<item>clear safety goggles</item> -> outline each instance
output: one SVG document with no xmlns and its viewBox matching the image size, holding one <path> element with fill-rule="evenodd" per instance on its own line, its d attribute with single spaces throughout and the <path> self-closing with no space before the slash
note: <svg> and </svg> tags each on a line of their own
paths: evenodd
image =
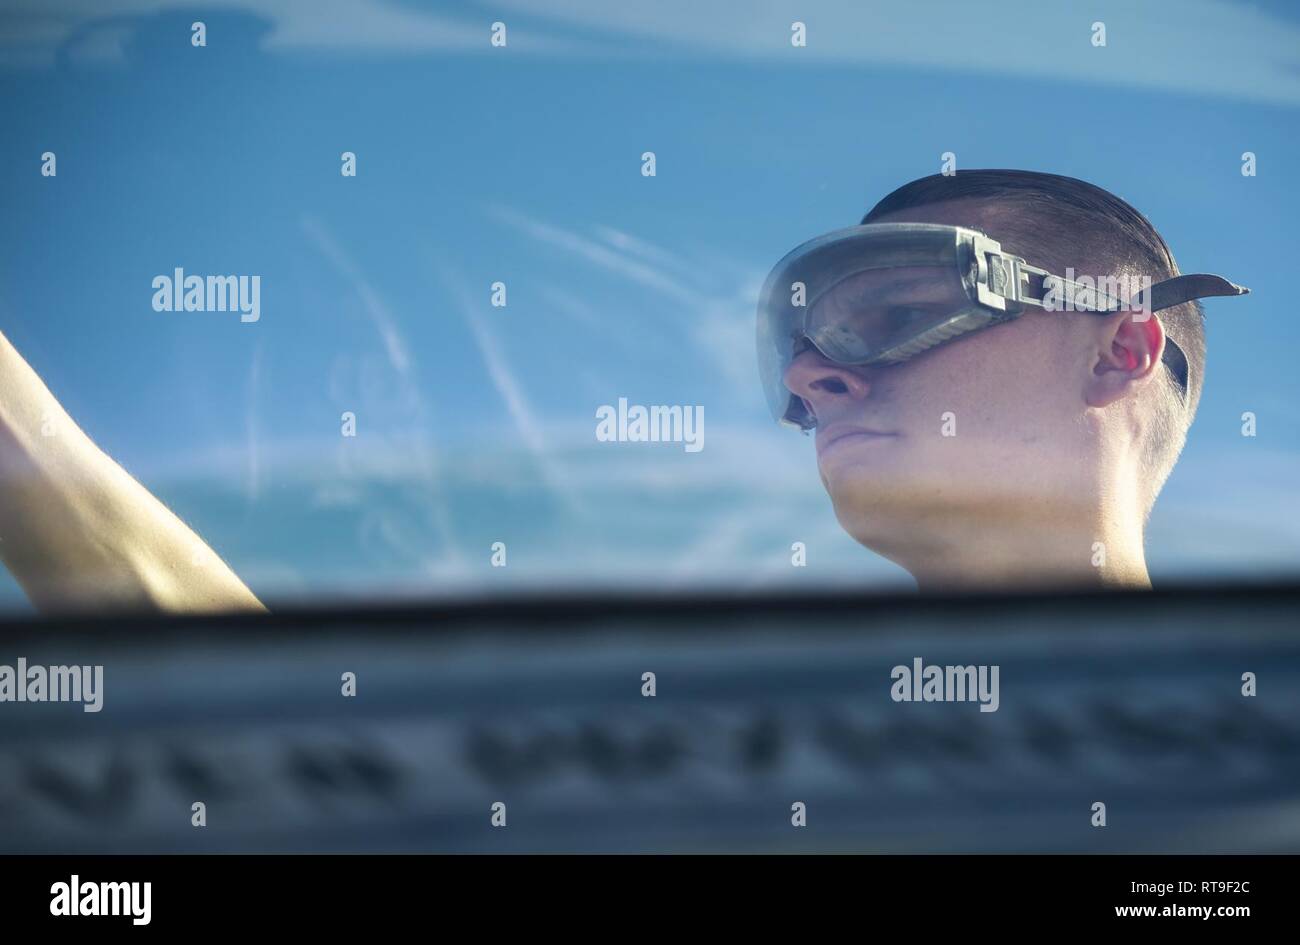
<svg viewBox="0 0 1300 945">
<path fill-rule="evenodd" d="M 794 357 L 811 346 L 832 362 L 847 365 L 896 364 L 964 334 L 1017 318 L 1031 307 L 1049 311 L 1084 311 L 1105 315 L 1127 310 L 1143 313 L 1134 319 L 1202 297 L 1243 295 L 1250 291 L 1216 275 L 1189 273 L 1157 283 L 1136 295 L 1112 291 L 1113 286 L 1061 277 L 1027 264 L 1024 259 L 1003 251 L 997 241 L 973 229 L 938 224 L 884 223 L 847 227 L 810 240 L 786 255 L 770 272 L 759 299 L 757 335 L 760 376 L 771 411 L 778 421 L 807 431 L 816 426 L 801 400 L 785 386 L 784 375 Z M 1188 364 L 1180 345 L 1167 335 L 1163 358 L 1186 391 Z"/>
</svg>

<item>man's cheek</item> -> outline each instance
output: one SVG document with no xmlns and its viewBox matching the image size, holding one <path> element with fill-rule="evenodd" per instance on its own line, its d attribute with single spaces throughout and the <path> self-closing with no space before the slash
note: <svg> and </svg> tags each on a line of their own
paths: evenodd
<svg viewBox="0 0 1300 945">
<path fill-rule="evenodd" d="M 908 403 L 906 429 L 921 443 L 934 443 L 951 446 L 964 434 L 970 432 L 981 423 L 982 406 L 979 397 L 973 396 L 970 390 L 961 385 L 951 385 L 936 391 L 928 392 L 926 397 Z"/>
</svg>

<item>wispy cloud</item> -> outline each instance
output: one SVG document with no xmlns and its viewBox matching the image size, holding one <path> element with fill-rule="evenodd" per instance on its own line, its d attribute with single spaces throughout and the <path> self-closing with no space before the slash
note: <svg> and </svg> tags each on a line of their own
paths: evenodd
<svg viewBox="0 0 1300 945">
<path fill-rule="evenodd" d="M 661 267 L 637 258 L 636 254 L 606 244 L 557 225 L 537 220 L 512 208 L 493 206 L 488 210 L 491 217 L 520 231 L 537 241 L 559 249 L 613 274 L 656 291 L 678 302 L 693 303 L 699 298 L 697 292 Z"/>
<path fill-rule="evenodd" d="M 52 66 L 62 52 L 84 63 L 122 63 L 133 33 L 149 17 L 174 11 L 250 14 L 269 23 L 259 47 L 272 54 L 368 55 L 491 54 L 490 24 L 498 18 L 508 24 L 509 54 L 593 60 L 641 58 L 724 59 L 760 61 L 781 67 L 910 68 L 961 74 L 986 74 L 1106 85 L 1300 105 L 1300 24 L 1232 0 L 1179 0 L 1167 3 L 1100 0 L 1084 7 L 1027 0 L 1002 0 L 995 9 L 961 0 L 879 5 L 850 0 L 741 2 L 737 0 L 660 0 L 654 3 L 612 3 L 607 0 L 495 0 L 492 4 L 435 10 L 384 0 L 104 0 L 9 0 L 0 19 L 0 68 Z M 807 47 L 791 47 L 791 23 L 807 25 Z M 1106 23 L 1107 46 L 1093 47 L 1091 23 Z"/>
<path fill-rule="evenodd" d="M 459 552 L 451 524 L 450 514 L 443 496 L 429 434 L 431 417 L 410 352 L 397 320 L 381 296 L 322 221 L 305 216 L 300 223 L 309 239 L 353 289 L 383 345 L 388 365 L 396 379 L 401 403 L 405 409 L 406 428 L 387 434 L 399 438 L 415 466 L 409 499 L 424 510 L 446 554 L 458 561 Z M 407 518 L 411 512 L 403 505 L 391 507 L 378 500 L 363 522 L 363 543 L 373 534 L 406 554 L 429 556 L 428 542 L 424 534 L 412 531 Z M 371 423 L 390 409 L 373 411 L 358 423 Z M 340 452 L 340 463 L 350 453 Z M 365 435 L 374 439 L 377 431 Z"/>
<path fill-rule="evenodd" d="M 964 0 L 931 0 L 925 3 L 895 2 L 884 7 L 855 0 L 778 0 L 742 4 L 727 0 L 662 0 L 652 4 L 610 3 L 605 0 L 548 0 L 543 9 L 530 0 L 499 0 L 508 9 L 542 15 L 591 36 L 604 31 L 606 38 L 590 38 L 588 45 L 628 55 L 632 40 L 654 55 L 758 60 L 790 67 L 911 67 L 954 73 L 981 73 L 1136 87 L 1291 104 L 1300 103 L 1300 24 L 1272 16 L 1253 6 L 1228 0 L 1182 0 L 1166 3 L 1099 0 L 1084 7 L 1027 0 L 1001 0 L 994 9 Z M 791 45 L 791 25 L 798 20 L 807 26 L 807 46 L 797 49 Z M 1092 46 L 1092 23 L 1106 24 L 1106 47 Z"/>
<path fill-rule="evenodd" d="M 383 342 L 391 366 L 403 379 L 410 380 L 412 364 L 406 344 L 388 307 L 323 224 L 315 218 L 307 216 L 302 219 L 302 226 L 307 235 L 328 260 L 352 285 Z"/>
<path fill-rule="evenodd" d="M 587 236 L 566 227 L 536 219 L 513 208 L 495 206 L 489 209 L 490 216 L 581 266 L 592 267 L 617 280 L 653 290 L 667 302 L 656 307 L 654 317 L 644 322 L 659 331 L 670 330 L 679 347 L 672 353 L 675 359 L 693 358 L 724 381 L 723 391 L 752 390 L 755 374 L 754 307 L 763 273 L 733 260 L 724 266 L 690 264 L 686 255 L 669 251 L 633 234 L 600 224 L 592 228 L 594 236 Z M 590 306 L 565 297 L 562 291 L 557 300 L 565 313 L 582 319 L 590 315 Z M 608 300 L 608 311 L 621 311 L 626 307 L 618 297 Z M 588 280 L 575 273 L 574 284 L 585 284 Z M 627 326 L 619 321 L 613 327 L 622 332 Z M 624 291 L 621 299 L 632 297 L 637 293 Z M 707 255 L 717 257 L 716 249 Z"/>
<path fill-rule="evenodd" d="M 490 41 L 493 15 L 468 13 L 463 9 L 432 10 L 386 0 L 59 0 L 7 0 L 0 14 L 0 67 L 35 68 L 53 66 L 62 53 L 83 64 L 123 64 L 131 41 L 151 18 L 172 13 L 190 13 L 201 19 L 243 14 L 266 22 L 267 29 L 259 38 L 259 48 L 272 54 L 309 53 L 335 55 L 417 55 L 435 53 L 495 53 Z M 569 40 L 536 27 L 509 33 L 509 55 L 574 55 L 581 49 Z"/>
<path fill-rule="evenodd" d="M 596 224 L 593 228 L 594 233 L 607 244 L 631 256 L 638 257 L 650 264 L 683 277 L 698 271 L 698 264 L 677 253 L 672 252 L 645 239 L 608 225 Z"/>
<path fill-rule="evenodd" d="M 519 439 L 538 466 L 548 486 L 573 514 L 585 515 L 585 511 L 569 483 L 564 471 L 551 455 L 543 432 L 544 426 L 537 417 L 520 383 L 490 329 L 479 314 L 463 281 L 440 260 L 435 257 L 432 264 L 441 284 L 452 296 L 471 331 L 491 382 L 502 399 Z"/>
</svg>

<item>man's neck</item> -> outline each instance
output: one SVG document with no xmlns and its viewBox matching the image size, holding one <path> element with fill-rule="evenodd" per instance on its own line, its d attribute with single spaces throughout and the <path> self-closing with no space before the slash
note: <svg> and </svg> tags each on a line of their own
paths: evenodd
<svg viewBox="0 0 1300 945">
<path fill-rule="evenodd" d="M 1033 515 L 1017 509 L 1020 514 L 994 517 L 986 513 L 973 518 L 948 515 L 941 524 L 941 531 L 930 530 L 930 539 L 890 556 L 913 574 L 923 594 L 948 591 L 1041 589 L 1058 587 L 1149 589 L 1151 585 L 1145 562 L 1142 533 L 1143 516 L 1137 510 L 1120 514 L 1104 509 L 1063 518 L 1057 506 L 1050 514 Z"/>
</svg>

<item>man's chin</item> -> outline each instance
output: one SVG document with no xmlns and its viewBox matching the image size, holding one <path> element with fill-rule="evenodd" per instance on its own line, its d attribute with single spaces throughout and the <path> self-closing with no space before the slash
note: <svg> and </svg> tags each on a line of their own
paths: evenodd
<svg viewBox="0 0 1300 945">
<path fill-rule="evenodd" d="M 882 546 L 892 544 L 889 539 L 908 517 L 904 504 L 905 497 L 892 490 L 884 489 L 879 481 L 871 482 L 857 481 L 845 482 L 842 477 L 824 478 L 837 521 L 849 536 L 873 551 L 882 552 Z"/>
<path fill-rule="evenodd" d="M 940 483 L 923 483 L 919 474 L 903 475 L 897 472 L 840 469 L 823 472 L 822 479 L 830 498 L 837 521 L 847 534 L 860 544 L 876 553 L 893 560 L 898 551 L 914 542 L 919 534 L 934 529 L 948 513 L 960 514 L 958 509 L 940 508 L 935 499 L 946 492 Z"/>
</svg>

